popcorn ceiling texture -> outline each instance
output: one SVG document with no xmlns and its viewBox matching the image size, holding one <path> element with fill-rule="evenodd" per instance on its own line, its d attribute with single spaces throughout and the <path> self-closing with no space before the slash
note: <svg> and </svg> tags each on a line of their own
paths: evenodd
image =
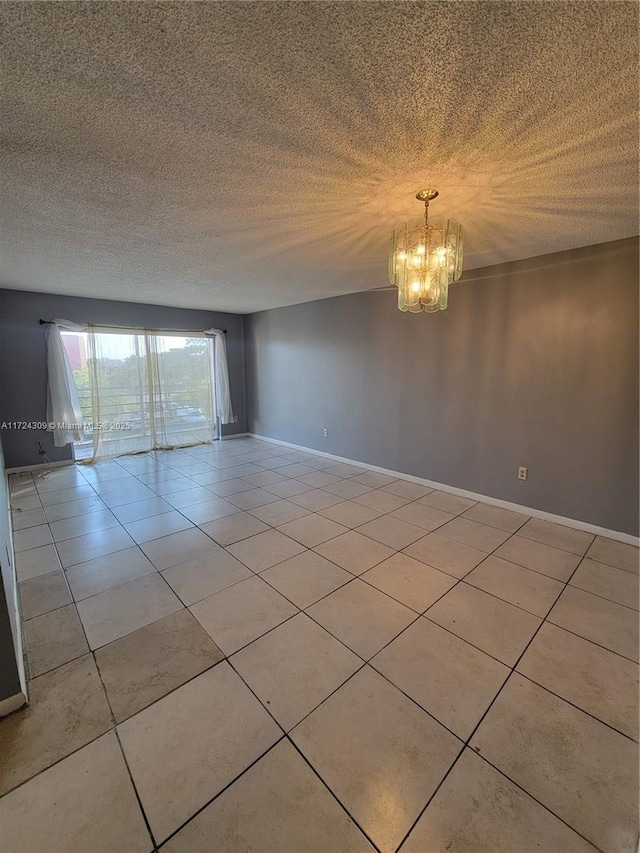
<svg viewBox="0 0 640 853">
<path fill-rule="evenodd" d="M 414 192 L 427 185 L 441 190 L 431 213 L 453 215 L 465 225 L 467 269 L 630 236 L 637 233 L 637 4 L 622 2 L 346 2 L 7 2 L 0 4 L 4 45 L 2 260 L 1 287 L 245 313 L 385 285 L 389 231 L 399 220 L 422 215 Z"/>
</svg>

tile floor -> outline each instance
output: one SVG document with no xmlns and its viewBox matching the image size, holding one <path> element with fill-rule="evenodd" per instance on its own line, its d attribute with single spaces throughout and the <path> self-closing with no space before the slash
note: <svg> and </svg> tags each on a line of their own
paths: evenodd
<svg viewBox="0 0 640 853">
<path fill-rule="evenodd" d="M 553 853 L 595 850 L 626 853 L 637 850 L 638 686 L 638 548 L 275 444 L 245 438 L 208 446 L 122 458 L 94 465 L 54 469 L 42 480 L 28 474 L 11 477 L 16 556 L 30 683 L 30 706 L 0 721 L 0 822 L 5 853 L 150 853 L 260 851 L 264 853 L 432 852 Z"/>
</svg>

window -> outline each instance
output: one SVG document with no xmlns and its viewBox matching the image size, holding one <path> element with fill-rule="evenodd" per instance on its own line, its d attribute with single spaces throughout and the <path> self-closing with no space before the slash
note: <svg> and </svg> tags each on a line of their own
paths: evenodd
<svg viewBox="0 0 640 853">
<path fill-rule="evenodd" d="M 76 459 L 144 451 L 155 448 L 191 445 L 212 440 L 216 435 L 213 377 L 214 348 L 212 340 L 200 334 L 138 332 L 134 330 L 105 330 L 84 332 L 62 332 L 62 338 L 75 381 L 85 426 L 83 439 L 74 443 Z"/>
</svg>

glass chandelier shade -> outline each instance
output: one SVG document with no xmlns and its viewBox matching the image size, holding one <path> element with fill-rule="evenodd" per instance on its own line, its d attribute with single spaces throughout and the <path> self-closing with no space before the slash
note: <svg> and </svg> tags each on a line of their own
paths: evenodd
<svg viewBox="0 0 640 853">
<path fill-rule="evenodd" d="M 425 222 L 406 223 L 396 228 L 392 233 L 389 261 L 389 282 L 398 287 L 398 306 L 401 311 L 414 313 L 443 311 L 447 306 L 449 285 L 460 278 L 462 271 L 463 249 L 463 237 L 461 224 L 452 219 L 428 219 L 429 202 L 439 194 L 434 190 L 423 190 L 415 196 L 425 203 Z"/>
</svg>

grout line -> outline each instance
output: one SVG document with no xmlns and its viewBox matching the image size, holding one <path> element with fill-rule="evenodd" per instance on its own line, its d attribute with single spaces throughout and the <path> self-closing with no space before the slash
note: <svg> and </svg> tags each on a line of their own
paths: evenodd
<svg viewBox="0 0 640 853">
<path fill-rule="evenodd" d="M 465 579 L 475 570 L 475 567 L 465 574 L 463 578 L 456 578 L 456 581 L 452 587 L 441 595 L 437 600 L 431 603 L 429 607 L 420 614 L 418 611 L 413 610 L 412 608 L 408 608 L 413 613 L 416 614 L 416 618 L 414 619 L 397 635 L 392 638 L 386 645 L 372 655 L 370 659 L 367 660 L 364 659 L 357 653 L 353 652 L 353 650 L 344 641 L 336 637 L 324 626 L 317 622 L 314 618 L 307 613 L 306 610 L 298 607 L 294 602 L 291 603 L 295 607 L 297 611 L 296 613 L 284 620 L 278 625 L 246 644 L 241 648 L 243 649 L 252 644 L 254 642 L 267 634 L 270 633 L 281 625 L 293 618 L 295 615 L 299 615 L 300 613 L 303 613 L 325 631 L 330 634 L 330 636 L 334 637 L 336 641 L 340 642 L 340 644 L 358 657 L 363 661 L 363 665 L 361 666 L 354 673 L 352 673 L 352 675 L 339 685 L 331 694 L 329 694 L 327 697 L 325 697 L 325 699 L 302 719 L 305 719 L 311 714 L 315 712 L 315 710 L 318 708 L 333 695 L 333 694 L 339 690 L 347 683 L 348 681 L 365 667 L 366 665 L 371 665 L 370 662 L 372 659 L 391 643 L 394 642 L 394 640 L 400 636 L 400 634 L 404 633 L 404 631 L 406 631 L 411 625 L 414 625 L 420 617 L 422 615 L 428 619 L 430 617 L 426 616 L 427 611 L 437 603 L 438 601 L 446 595 L 460 583 L 465 582 Z M 513 667 L 509 667 L 510 671 L 506 679 L 505 679 L 504 683 L 473 730 L 472 733 L 465 743 L 465 745 L 468 745 L 482 723 L 484 719 L 509 680 L 509 679 L 514 671 L 515 671 L 520 661 L 537 635 L 538 632 L 542 626 L 547 620 L 548 617 L 553 609 L 553 608 L 565 590 L 570 583 L 571 580 L 575 574 L 582 561 L 586 557 L 583 556 L 576 567 L 571 574 L 567 581 L 560 581 L 556 578 L 549 578 L 552 580 L 556 581 L 562 584 L 562 588 L 559 593 L 554 600 L 553 604 L 550 607 L 549 610 L 547 612 L 546 616 L 543 619 L 531 638 L 525 647 L 525 648 L 519 657 Z M 384 591 L 373 586 L 373 584 L 371 584 L 363 576 L 375 566 L 370 567 L 359 575 L 353 575 L 350 579 L 334 590 L 331 591 L 322 597 L 306 607 L 310 608 L 319 601 L 323 600 L 325 598 L 333 594 L 333 592 L 336 592 L 338 589 L 341 589 L 353 581 L 359 579 L 368 584 L 371 588 L 375 589 L 378 593 L 385 595 L 391 600 L 396 601 L 400 604 L 407 608 L 407 605 L 403 602 L 393 598 L 393 597 Z M 284 733 L 285 737 L 292 744 L 296 750 L 322 782 L 339 804 L 341 807 L 353 820 L 352 816 L 349 814 L 349 812 L 336 797 L 335 794 L 333 794 L 333 791 L 325 784 L 324 781 L 291 739 L 286 732 Z M 606 723 L 604 721 L 600 720 L 597 717 L 593 717 L 593 715 L 578 706 L 572 704 L 574 704 L 552 692 L 550 689 L 548 692 L 550 692 L 553 695 L 560 699 L 561 701 L 564 701 L 571 705 L 578 710 L 581 711 L 614 731 L 615 731 L 623 736 L 628 738 L 629 740 L 632 740 L 633 743 L 633 739 L 626 735 L 623 732 L 620 732 L 612 726 Z M 464 753 L 464 745 L 463 748 L 460 753 L 447 772 L 441 781 L 440 784 L 410 829 L 403 839 L 403 842 L 405 841 L 437 792 L 438 790 L 461 755 Z M 99 674 L 100 682 L 106 698 L 106 700 L 112 716 L 113 726 L 112 729 L 109 729 L 108 731 L 115 730 L 116 731 L 116 736 L 117 736 L 117 724 L 115 723 L 115 718 L 108 697 L 102 681 L 102 677 L 97 663 L 97 660 L 95 656 L 95 651 L 89 649 L 89 652 L 92 656 L 97 670 Z M 184 685 L 194 678 L 196 678 L 203 674 L 205 672 L 212 668 L 213 666 L 216 666 L 221 661 L 217 662 L 215 664 L 212 664 L 210 667 L 208 667 L 204 670 L 196 675 L 195 676 L 177 687 L 165 694 L 162 697 L 159 697 L 159 699 L 155 700 L 146 707 L 135 713 L 140 713 L 141 711 L 145 710 L 146 708 L 151 707 L 155 702 L 161 701 L 165 696 L 170 695 L 170 694 Z M 84 744 L 78 748 L 78 750 L 75 750 L 57 761 L 50 765 L 47 768 L 44 768 L 42 771 L 39 771 L 39 773 L 36 774 L 23 782 L 21 785 L 26 784 L 26 782 L 30 781 L 32 778 L 35 778 L 35 776 L 39 775 L 39 773 L 45 772 L 45 770 L 49 769 L 49 767 L 51 767 L 63 760 L 67 757 L 75 752 L 79 751 L 79 749 L 82 749 L 85 746 L 89 744 Z M 253 576 L 255 577 L 261 577 L 262 580 L 264 580 L 271 587 L 277 591 L 279 595 L 282 595 L 284 598 L 289 601 L 291 601 L 273 586 L 273 584 L 269 583 L 269 581 L 266 578 L 263 579 L 260 572 L 256 572 L 247 566 L 247 568 L 253 573 Z M 240 674 L 235 670 L 235 667 L 230 662 L 229 658 L 238 652 L 241 651 L 241 649 L 236 650 L 236 652 L 233 652 L 231 655 L 225 655 L 224 659 L 231 665 L 233 670 L 235 671 L 246 685 L 246 683 Z M 261 759 L 263 756 L 261 756 L 248 767 L 237 777 L 222 790 L 226 790 L 226 787 L 229 787 L 232 784 L 249 769 L 252 767 L 254 764 Z M 83 632 L 85 633 L 85 638 L 86 638 L 86 633 L 84 629 L 84 626 L 78 615 L 78 611 L 77 610 L 76 602 L 72 595 L 72 601 L 71 604 L 73 604 L 78 619 L 80 622 Z M 138 793 L 137 793 L 137 789 L 135 788 L 135 783 L 133 783 L 133 779 L 132 779 L 132 784 L 134 785 L 134 790 L 136 794 L 136 797 L 138 798 L 145 821 L 150 832 L 145 812 L 144 809 L 142 809 L 141 803 L 139 797 L 138 797 Z M 463 637 L 459 637 L 460 636 L 451 631 L 448 632 L 460 639 L 461 640 L 471 646 L 477 649 L 479 648 L 472 643 L 470 643 L 468 640 L 465 640 Z M 408 696 L 387 678 L 382 673 L 378 673 L 377 670 L 373 670 L 390 683 L 404 695 Z M 357 528 L 349 528 L 338 534 L 336 537 L 331 537 L 330 541 L 338 536 L 344 535 L 345 532 L 352 532 L 353 531 L 358 532 Z M 432 719 L 437 719 L 411 698 L 411 697 L 406 697 L 409 698 L 415 704 L 424 712 L 433 718 Z M 216 540 L 212 536 L 208 537 L 212 539 L 212 541 L 228 553 L 232 553 L 228 551 L 229 546 L 223 546 L 216 542 Z M 590 593 L 588 590 L 584 590 L 584 591 L 592 595 L 594 595 L 596 598 L 600 598 L 607 601 L 609 601 L 614 604 L 617 604 L 617 603 L 598 595 L 594 593 Z M 221 592 L 234 586 L 237 585 L 238 583 L 241 583 L 241 581 L 236 582 L 228 587 L 223 588 L 222 590 L 218 590 L 216 593 L 213 593 L 214 595 L 218 594 L 218 592 Z M 412 500 L 409 500 L 406 504 L 404 504 L 404 506 L 409 506 L 412 503 L 417 503 L 420 500 L 420 498 L 416 498 Z M 302 553 L 307 553 L 308 551 L 311 551 L 313 553 L 318 553 L 313 550 L 313 548 L 308 548 L 307 546 L 304 546 L 303 543 L 297 543 L 301 545 L 306 549 Z M 163 577 L 163 579 L 167 585 L 181 602 L 183 603 L 173 589 L 170 584 L 167 582 L 166 579 Z M 516 607 L 516 609 L 522 610 L 524 612 L 529 613 L 529 611 L 524 610 L 524 608 L 518 608 L 517 605 L 512 604 L 511 602 L 503 602 L 513 607 Z M 500 600 L 500 601 L 504 601 L 503 599 L 500 599 L 498 596 L 494 596 L 492 593 L 487 592 L 486 590 L 480 590 L 481 592 L 484 592 L 489 595 L 492 595 L 494 598 L 496 598 L 496 600 Z M 424 538 L 426 536 L 430 535 L 432 532 L 435 532 L 435 530 L 438 530 L 439 528 L 430 531 L 425 531 L 424 535 L 418 538 Z M 66 576 L 66 569 L 63 567 L 61 567 L 65 583 L 68 583 Z M 246 686 L 249 688 L 255 697 L 260 701 L 262 707 L 265 707 L 263 703 L 256 695 L 249 685 Z M 344 481 L 350 479 L 355 476 L 359 476 L 359 474 L 353 474 L 346 477 L 341 478 Z M 455 517 L 462 517 L 464 512 L 467 512 L 469 508 L 463 511 L 462 513 L 454 514 L 454 519 Z M 510 533 L 505 542 L 508 541 L 513 535 L 515 535 L 517 531 L 514 531 Z M 283 738 L 280 738 L 276 743 L 271 746 L 267 752 L 273 748 L 277 743 L 280 743 L 283 740 Z M 606 649 L 606 647 L 599 646 L 599 644 L 594 643 L 594 645 L 598 645 L 599 647 L 604 648 L 608 651 L 614 654 L 618 654 L 617 652 L 613 652 L 612 650 Z M 161 570 L 154 566 L 154 571 L 161 575 L 162 571 L 166 570 Z M 262 522 L 267 524 L 270 530 L 277 530 L 276 527 L 272 527 L 268 522 Z M 483 558 L 483 561 L 478 565 L 481 565 L 484 560 L 487 559 L 493 552 L 491 552 L 486 554 L 486 556 Z M 251 510 L 243 510 L 242 508 L 238 508 L 238 511 L 240 512 L 249 512 L 251 514 Z M 403 553 L 402 550 L 393 549 L 394 554 Z M 99 533 L 103 531 L 91 531 L 89 534 L 81 534 L 81 536 L 90 535 L 93 532 Z M 520 568 L 526 569 L 527 571 L 536 571 L 528 568 L 525 566 L 520 566 Z M 165 496 L 158 493 L 156 494 L 160 499 L 165 499 Z M 238 540 L 238 543 L 254 537 L 245 537 L 245 539 Z M 384 487 L 381 487 L 372 489 L 372 491 L 379 491 L 380 489 L 384 489 Z M 191 821 L 195 815 L 193 815 L 182 826 Z M 379 565 L 382 562 L 389 558 L 386 557 L 378 563 L 374 565 Z M 71 568 L 77 565 L 82 565 L 81 563 L 73 564 L 73 565 L 66 568 Z M 382 517 L 386 515 L 391 515 L 391 513 L 382 513 L 380 517 Z M 124 637 L 117 638 L 110 642 L 116 642 Z M 541 689 L 547 690 L 547 688 L 542 685 L 538 685 Z M 141 550 L 140 545 L 138 543 L 132 543 Z M 542 617 L 536 615 L 536 614 L 529 614 L 539 619 Z M 131 775 L 125 755 L 125 762 L 127 766 L 129 773 Z M 274 567 L 271 566 L 264 569 L 262 571 L 265 572 L 269 569 Z M 250 483 L 248 484 L 255 488 L 262 488 L 258 486 L 256 486 Z M 562 626 L 556 626 L 563 630 L 569 630 Z M 581 638 L 588 642 L 593 642 L 592 640 L 589 640 L 588 638 Z M 537 682 L 535 682 L 533 679 L 526 679 L 537 685 Z M 220 791 L 213 799 L 216 799 L 223 791 Z M 118 521 L 119 526 L 124 528 L 124 525 L 121 522 Z M 219 496 L 215 495 L 215 497 L 221 500 L 226 500 Z M 312 509 L 310 512 L 313 514 L 318 514 L 318 511 L 313 511 Z M 138 578 L 134 579 L 132 581 L 129 581 L 124 583 L 135 582 L 136 580 L 139 580 Z M 122 586 L 123 584 L 119 584 L 117 587 L 113 587 L 109 589 L 115 589 L 118 588 L 119 586 Z M 553 814 L 544 804 L 541 804 L 547 811 L 550 811 Z M 494 549 L 494 551 L 501 547 L 501 545 L 505 543 L 502 543 L 498 546 L 496 546 L 496 549 Z M 181 827 L 173 833 L 171 837 L 176 834 L 178 832 Z M 537 572 L 535 573 L 545 577 L 549 577 L 545 575 L 542 575 L 542 573 Z M 71 663 L 72 661 L 66 661 L 65 664 L 61 664 L 61 666 L 64 666 L 67 663 Z M 522 677 L 526 678 L 528 677 L 521 673 L 518 673 Z M 122 745 L 118 737 L 118 742 L 120 743 L 121 750 L 123 751 L 124 756 L 124 751 L 122 750 Z M 198 812 L 196 812 L 197 815 L 202 809 L 206 808 L 206 805 L 202 807 L 202 809 L 200 809 Z M 201 529 L 198 525 L 194 525 L 195 529 Z M 466 543 L 458 543 L 458 544 L 466 545 L 466 547 L 474 547 L 466 545 Z M 524 792 L 531 797 L 532 795 L 529 792 L 526 791 Z M 54 542 L 54 547 L 56 547 L 56 552 L 57 552 L 57 543 Z M 488 654 L 485 650 L 480 649 L 484 654 Z M 99 492 L 96 492 L 99 498 L 102 499 Z M 432 566 L 436 571 L 443 571 Z M 504 666 L 507 666 L 503 661 L 499 661 Z M 55 667 L 47 672 L 51 672 L 58 667 Z M 442 726 L 443 724 L 439 720 L 436 721 Z M 444 626 L 438 626 L 443 628 L 448 631 L 450 629 L 444 628 Z M 287 500 L 287 498 L 279 498 L 280 500 Z M 180 511 L 174 507 L 172 508 L 180 513 Z M 50 522 L 47 520 L 46 523 L 47 525 L 50 525 Z M 100 737 L 106 733 L 104 732 L 97 737 Z M 112 511 L 111 507 L 107 507 L 109 511 Z M 629 660 L 628 658 L 624 658 L 624 656 L 621 655 L 618 656 L 623 657 L 624 659 Z M 289 480 L 295 480 L 296 478 L 289 478 Z M 547 547 L 555 548 L 556 546 L 547 546 Z M 110 556 L 110 554 L 106 554 L 106 555 L 101 555 L 101 556 Z M 345 567 L 339 566 L 343 571 Z M 55 569 L 51 571 L 59 571 L 60 569 Z M 100 648 L 105 648 L 107 645 L 110 645 L 110 643 Z M 601 564 L 602 565 L 608 567 L 608 564 Z M 210 534 L 206 534 L 206 531 L 201 531 L 204 532 L 206 536 Z M 138 479 L 134 473 L 132 476 L 136 477 L 136 479 Z M 237 543 L 230 543 L 230 546 Z M 104 590 L 103 593 L 111 590 Z M 54 611 L 61 608 L 54 608 Z M 368 838 L 366 834 L 362 829 L 363 833 Z M 277 563 L 273 565 L 280 565 L 280 563 Z M 92 489 L 94 487 L 89 483 Z M 206 599 L 211 596 L 205 596 Z M 443 726 L 446 729 L 449 731 L 446 726 Z M 458 738 L 458 741 L 460 738 L 452 732 Z M 214 800 L 209 801 L 207 805 Z M 354 820 L 354 823 L 357 825 L 357 822 Z M 268 708 L 265 709 L 270 713 Z M 215 644 L 215 640 L 211 638 Z M 78 658 L 74 658 L 73 660 L 77 660 Z M 482 757 L 485 761 L 484 756 L 479 756 Z M 320 490 L 322 490 L 322 487 L 319 487 Z M 324 544 L 324 542 L 319 544 L 321 545 Z M 299 723 L 296 723 L 296 726 L 299 725 Z M 570 827 L 574 832 L 573 827 Z M 348 498 L 343 500 L 350 500 Z M 214 521 L 221 519 L 214 519 Z M 447 522 L 443 522 L 443 524 L 446 524 Z M 546 544 L 546 543 L 539 543 L 539 544 Z M 111 552 L 113 554 L 118 552 Z M 83 561 L 83 562 L 91 562 L 89 561 Z M 349 574 L 353 574 L 352 572 L 349 572 Z M 443 572 L 443 574 L 447 574 L 446 572 Z M 46 614 L 39 614 L 39 615 L 46 615 Z M 144 628 L 148 626 L 141 626 Z M 84 656 L 85 653 L 79 657 Z M 45 675 L 46 673 L 42 673 L 42 675 Z M 500 772 L 497 767 L 496 770 Z M 517 785 L 517 787 L 521 787 L 514 782 Z M 153 834 L 151 837 L 153 841 Z M 527 521 L 523 522 L 524 525 Z M 69 606 L 68 604 L 67 605 L 63 605 L 63 606 Z M 53 611 L 45 611 L 48 612 L 53 612 Z M 296 464 L 295 462 L 290 464 Z M 266 470 L 272 470 L 272 469 L 266 469 Z M 333 497 L 336 497 L 335 495 L 332 495 Z M 130 503 L 136 503 L 136 501 Z M 291 503 L 294 503 L 293 501 L 290 501 Z M 501 531 L 506 533 L 507 531 Z M 78 538 L 78 537 L 72 537 L 72 538 Z M 164 537 L 158 537 L 158 538 L 164 538 Z M 531 541 L 537 541 L 537 540 L 531 540 Z M 175 567 L 169 567 L 169 568 L 175 568 Z M 455 577 L 448 575 L 449 577 Z M 619 605 L 625 607 L 625 605 Z M 632 609 L 632 608 L 626 608 L 626 609 Z M 96 740 L 97 738 L 94 738 L 93 740 Z M 127 471 L 127 473 L 132 473 Z M 298 504 L 293 504 L 299 506 Z M 46 513 L 45 513 L 45 518 L 46 518 Z M 203 522 L 203 524 L 208 522 Z M 193 529 L 193 528 L 188 528 L 188 529 Z M 172 534 L 167 534 L 167 535 L 172 535 Z M 366 535 L 366 534 L 361 534 L 361 535 Z M 63 541 L 68 541 L 68 540 L 63 540 Z M 456 540 L 451 540 L 451 541 L 456 541 Z M 314 547 L 319 547 L 319 546 L 314 546 Z M 567 552 L 567 553 L 572 553 L 572 552 Z M 579 555 L 574 555 L 574 556 L 579 556 Z M 329 562 L 334 562 L 329 560 Z M 175 564 L 179 566 L 180 564 Z M 423 564 L 428 566 L 428 564 Z M 194 605 L 189 605 L 189 607 Z M 155 621 L 160 621 L 160 620 L 155 620 Z M 555 624 L 550 622 L 550 624 Z M 264 756 L 266 752 L 263 753 Z M 167 840 L 166 838 L 164 844 Z M 239 454 L 240 457 L 242 454 Z M 158 463 L 158 464 L 162 464 L 162 463 Z M 230 501 L 226 501 L 230 503 Z M 25 529 L 29 529 L 29 528 L 25 528 Z M 95 558 L 91 558 L 91 559 L 95 559 Z M 616 568 L 616 567 L 612 567 L 612 568 Z M 93 596 L 89 596 L 89 597 L 93 597 Z M 33 618 L 37 618 L 37 617 L 33 617 Z M 165 618 L 165 617 L 161 617 L 161 618 Z M 573 632 L 569 632 L 569 633 L 573 633 Z M 576 636 L 580 636 L 580 635 L 576 635 Z M 532 797 L 532 799 L 536 800 Z M 492 657 L 491 655 L 488 656 Z M 281 729 L 283 728 L 280 726 Z M 92 742 L 91 740 L 89 743 Z M 196 457 L 194 457 L 194 460 Z M 94 489 L 94 491 L 97 491 Z M 566 824 L 568 826 L 569 824 Z M 54 491 L 54 490 L 49 490 Z M 467 519 L 472 520 L 472 519 Z M 259 534 L 254 535 L 259 535 Z M 149 540 L 154 541 L 154 540 Z M 563 549 L 558 549 L 563 550 Z M 506 774 L 501 774 L 506 775 Z M 16 787 L 21 787 L 19 786 Z M 15 790 L 15 789 L 10 789 Z M 186 609 L 188 609 L 188 607 Z M 193 616 L 193 614 L 191 614 Z"/>
<path fill-rule="evenodd" d="M 143 806 L 142 800 L 140 795 L 128 761 L 127 756 L 120 738 L 117 723 L 113 729 L 114 734 L 118 744 L 122 758 L 132 786 L 134 793 L 136 799 L 148 833 L 152 844 L 154 853 L 157 853 L 158 846 L 145 810 Z"/>
<path fill-rule="evenodd" d="M 524 655 L 542 627 L 546 620 L 545 616 L 520 655 L 510 670 L 503 683 L 493 698 L 468 737 L 465 741 L 465 747 L 471 749 L 476 752 L 470 745 L 471 741 L 503 691 Z M 454 763 L 440 783 L 429 800 L 403 838 L 401 843 L 398 848 L 398 851 L 408 838 L 451 771 L 456 762 Z M 569 578 L 547 612 L 547 617 L 563 593 L 570 579 Z M 577 565 L 571 576 L 571 578 L 577 569 Z"/>
<path fill-rule="evenodd" d="M 564 702 L 598 722 L 637 745 L 640 744 L 640 741 L 622 731 L 594 714 L 575 704 L 575 703 L 546 686 L 520 670 L 515 670 L 517 674 L 523 678 L 548 692 Z"/>
</svg>

